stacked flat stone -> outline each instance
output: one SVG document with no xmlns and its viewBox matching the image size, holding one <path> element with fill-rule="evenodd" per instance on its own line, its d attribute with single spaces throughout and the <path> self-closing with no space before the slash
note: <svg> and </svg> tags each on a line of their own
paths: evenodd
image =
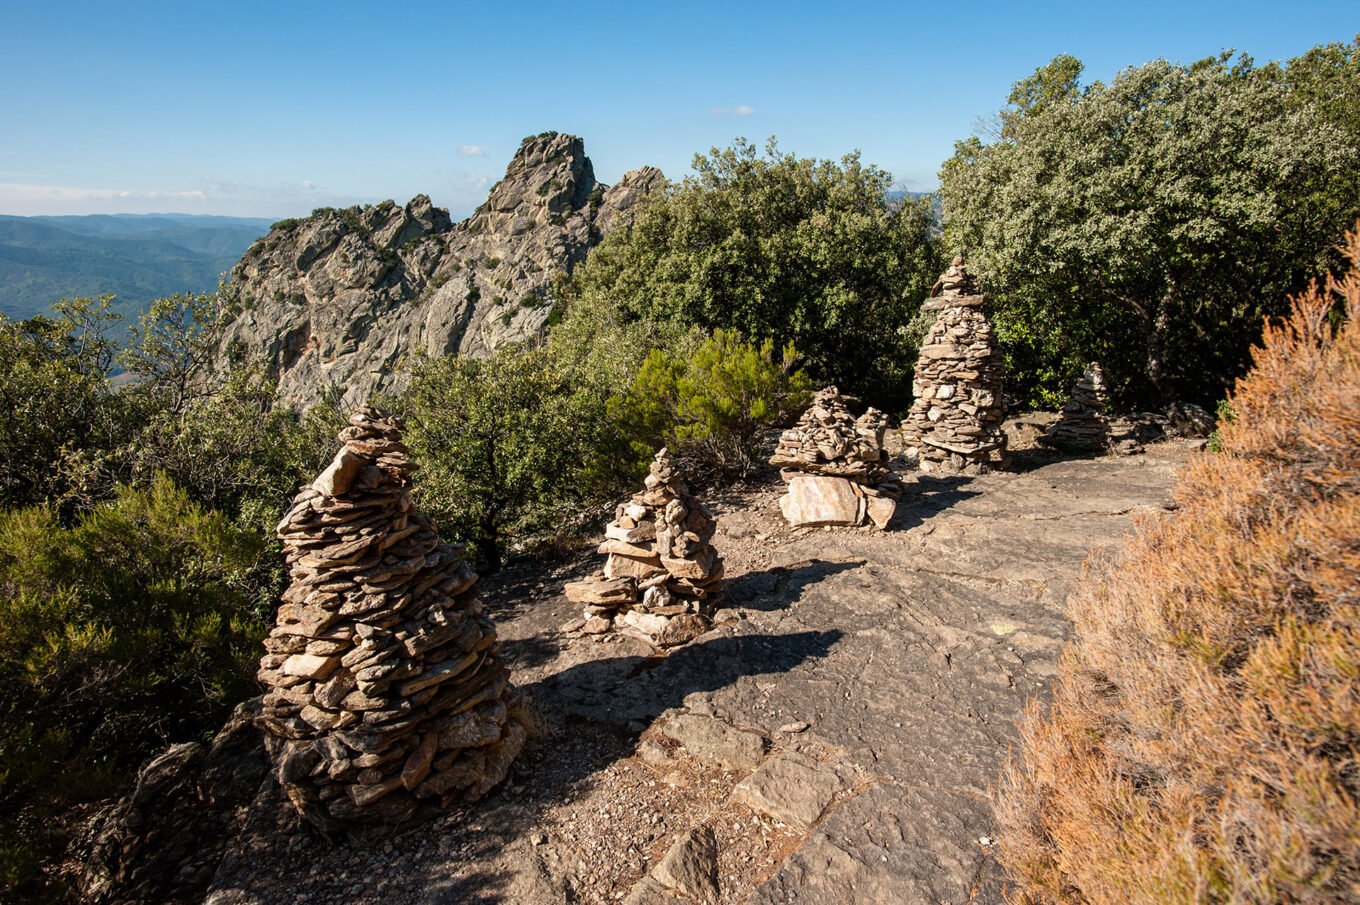
<svg viewBox="0 0 1360 905">
<path fill-rule="evenodd" d="M 833 386 L 821 389 L 796 425 L 782 433 L 769 464 L 779 467 L 789 490 L 780 500 L 781 511 L 793 527 L 832 525 L 855 526 L 871 522 L 883 529 L 890 521 L 903 488 L 888 464 L 889 456 L 883 444 L 889 418 L 882 412 L 871 407 L 856 419 L 850 407 L 859 401 L 843 395 Z"/>
<path fill-rule="evenodd" d="M 658 452 L 646 478 L 643 491 L 618 507 L 615 520 L 608 526 L 599 552 L 608 554 L 602 574 L 565 586 L 567 599 L 584 605 L 582 630 L 591 635 L 617 631 L 640 637 L 661 648 L 686 643 L 706 631 L 722 594 L 723 563 L 711 543 L 717 524 L 712 512 L 692 496 L 665 448 Z"/>
<path fill-rule="evenodd" d="M 1102 369 L 1098 363 L 1091 362 L 1074 386 L 1071 398 L 1063 408 L 1058 420 L 1040 440 L 1044 444 L 1058 449 L 1075 452 L 1097 452 L 1106 450 L 1110 443 L 1108 422 L 1105 413 L 1108 403 L 1108 393 Z"/>
<path fill-rule="evenodd" d="M 991 325 L 982 310 L 985 300 L 965 268 L 962 259 L 956 257 L 947 272 L 937 281 L 922 309 L 940 312 L 925 339 L 916 365 L 912 406 L 902 426 L 904 442 L 915 451 L 921 470 L 973 474 L 982 473 L 1004 457 L 1006 437 L 1000 426 L 1004 415 L 1002 392 L 1003 366 Z"/>
<path fill-rule="evenodd" d="M 502 780 L 525 739 L 519 700 L 497 655 L 497 634 L 475 598 L 476 575 L 464 560 L 462 546 L 443 543 L 429 520 L 411 506 L 408 481 L 416 466 L 407 459 L 398 422 L 368 407 L 356 411 L 340 434 L 344 446 L 315 482 L 300 493 L 277 529 L 290 569 L 290 581 L 257 674 L 266 689 L 259 719 L 279 782 L 302 815 L 328 833 L 355 824 L 397 825 L 430 808 L 477 799 Z"/>
</svg>

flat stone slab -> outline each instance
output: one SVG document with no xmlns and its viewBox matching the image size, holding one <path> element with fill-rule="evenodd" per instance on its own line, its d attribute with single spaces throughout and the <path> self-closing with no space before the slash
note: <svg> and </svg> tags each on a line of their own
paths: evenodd
<svg viewBox="0 0 1360 905">
<path fill-rule="evenodd" d="M 837 793 L 843 790 L 844 782 L 834 771 L 811 758 L 795 752 L 787 752 L 767 759 L 754 773 L 736 786 L 731 796 L 732 800 L 805 833 L 817 822 Z"/>
<path fill-rule="evenodd" d="M 662 732 L 681 743 L 690 754 L 728 770 L 749 771 L 758 766 L 764 755 L 764 737 L 758 733 L 734 727 L 723 721 L 695 714 L 680 714 L 667 721 Z"/>
<path fill-rule="evenodd" d="M 843 478 L 820 475 L 795 475 L 790 480 L 786 494 L 779 499 L 781 512 L 792 527 L 814 527 L 830 525 L 854 526 L 862 523 L 866 506 L 864 498 L 855 492 L 852 482 Z"/>
</svg>

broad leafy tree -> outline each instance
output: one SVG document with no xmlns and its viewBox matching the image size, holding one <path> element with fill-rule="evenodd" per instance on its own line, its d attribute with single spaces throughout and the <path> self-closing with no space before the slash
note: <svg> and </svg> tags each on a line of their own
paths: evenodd
<svg viewBox="0 0 1360 905">
<path fill-rule="evenodd" d="M 566 290 L 567 317 L 562 330 L 576 342 L 588 342 L 601 323 L 615 326 L 639 323 L 735 329 L 754 342 L 795 343 L 812 378 L 871 395 L 883 405 L 907 402 L 916 346 L 907 326 L 939 269 L 928 202 L 920 199 L 891 202 L 891 175 L 851 154 L 838 161 L 805 159 L 780 150 L 772 138 L 763 152 L 741 138 L 728 148 L 695 157 L 693 175 L 643 204 L 631 226 L 611 233 L 574 275 Z"/>
<path fill-rule="evenodd" d="M 1281 300 L 1327 266 L 1334 247 L 1360 207 L 1360 150 L 1344 121 L 1350 107 L 1322 102 L 1357 85 L 1353 49 L 1335 48 L 1286 66 L 1255 67 L 1250 60 L 1218 57 L 1183 66 L 1160 60 L 1122 71 L 1110 84 L 1079 85 L 1080 63 L 1064 55 L 1016 85 L 995 141 L 962 141 L 941 172 L 947 242 L 965 253 L 995 299 L 1000 332 L 1022 386 L 1036 395 L 1061 393 L 1082 360 L 1106 360 L 1120 388 L 1146 400 L 1178 395 L 1212 400 L 1245 366 L 1248 347 Z"/>
</svg>

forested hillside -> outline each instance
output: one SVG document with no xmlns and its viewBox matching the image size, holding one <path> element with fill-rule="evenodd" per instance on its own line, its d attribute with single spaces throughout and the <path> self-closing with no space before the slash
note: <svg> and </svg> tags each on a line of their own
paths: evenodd
<svg viewBox="0 0 1360 905">
<path fill-rule="evenodd" d="M 179 292 L 203 292 L 215 290 L 219 282 L 255 239 L 268 230 L 271 221 L 263 219 L 166 214 L 21 217 L 0 216 L 0 313 L 17 320 L 46 312 L 52 303 L 64 297 L 116 295 L 115 309 L 133 319 L 154 299 Z"/>
</svg>

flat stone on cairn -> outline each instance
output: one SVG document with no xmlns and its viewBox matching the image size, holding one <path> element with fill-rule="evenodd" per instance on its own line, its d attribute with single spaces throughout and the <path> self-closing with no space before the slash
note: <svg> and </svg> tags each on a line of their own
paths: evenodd
<svg viewBox="0 0 1360 905">
<path fill-rule="evenodd" d="M 690 495 L 666 448 L 659 450 L 644 482 L 644 490 L 618 507 L 615 520 L 605 529 L 605 540 L 598 551 L 607 555 L 603 573 L 565 586 L 568 600 L 584 605 L 585 633 L 602 634 L 612 630 L 633 635 L 661 648 L 686 643 L 709 629 L 713 612 L 722 594 L 723 565 L 711 542 L 717 524 L 712 513 Z"/>
<path fill-rule="evenodd" d="M 278 780 L 302 816 L 327 833 L 358 824 L 393 826 L 427 809 L 479 798 L 503 779 L 525 740 L 520 702 L 497 655 L 497 634 L 474 596 L 477 576 L 463 559 L 462 546 L 443 543 L 428 520 L 411 506 L 408 479 L 417 466 L 408 461 L 397 421 L 365 406 L 352 414 L 340 437 L 344 446 L 313 484 L 301 491 L 277 529 L 290 570 L 290 581 L 257 674 L 266 689 L 259 719 Z"/>
<path fill-rule="evenodd" d="M 881 529 L 889 523 L 902 493 L 901 485 L 887 463 L 889 457 L 883 443 L 888 423 L 887 415 L 870 406 L 857 420 L 849 407 L 858 400 L 840 394 L 835 386 L 820 390 L 797 424 L 782 433 L 770 464 L 781 468 L 781 475 L 789 485 L 779 504 L 786 520 L 795 527 L 834 525 L 857 526 L 871 522 Z"/>
<path fill-rule="evenodd" d="M 982 311 L 985 299 L 964 266 L 962 258 L 956 257 L 945 274 L 939 277 L 922 309 L 939 311 L 937 319 L 924 340 L 916 366 L 912 406 L 902 425 L 904 443 L 915 448 L 919 467 L 925 471 L 979 474 L 1003 458 L 1007 439 L 1001 428 L 1004 413 L 1002 390 L 1003 366 L 990 323 Z"/>
<path fill-rule="evenodd" d="M 1105 414 L 1108 403 L 1108 393 L 1101 365 L 1091 362 L 1075 385 L 1070 400 L 1063 408 L 1058 420 L 1039 441 L 1043 444 L 1058 449 L 1073 452 L 1100 452 L 1109 448 L 1109 426 Z"/>
</svg>

